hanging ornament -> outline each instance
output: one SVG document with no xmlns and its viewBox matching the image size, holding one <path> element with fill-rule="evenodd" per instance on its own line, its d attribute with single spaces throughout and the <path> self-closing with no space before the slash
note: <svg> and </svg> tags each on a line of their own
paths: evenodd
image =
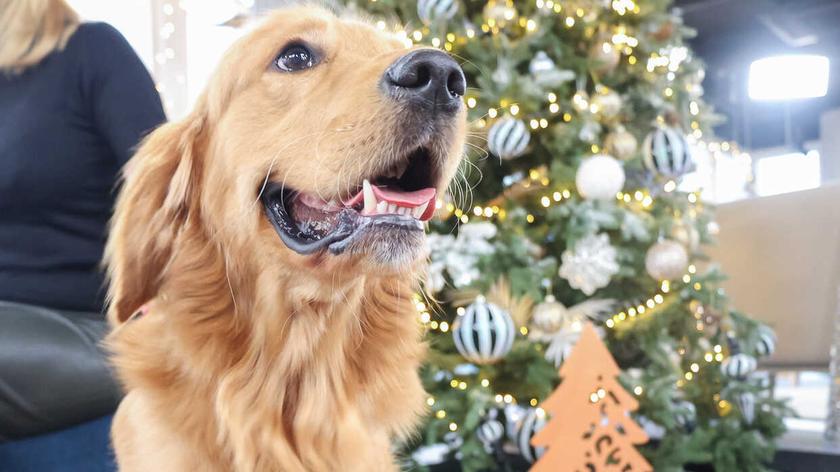
<svg viewBox="0 0 840 472">
<path fill-rule="evenodd" d="M 456 0 L 418 0 L 417 5 L 417 13 L 419 18 L 425 25 L 429 25 L 450 20 L 454 17 L 458 9 L 458 4 Z"/>
<path fill-rule="evenodd" d="M 496 362 L 506 355 L 512 347 L 516 332 L 512 318 L 506 311 L 494 304 L 487 302 L 483 296 L 478 296 L 475 301 L 466 308 L 464 315 L 457 317 L 452 330 L 455 345 L 460 354 L 469 361 L 478 364 L 491 364 Z"/>
<path fill-rule="evenodd" d="M 682 276 L 685 272 L 688 265 L 688 255 L 684 247 L 680 244 L 672 240 L 662 240 L 651 246 L 647 252 L 645 260 L 645 266 L 648 273 L 651 277 L 657 280 L 672 280 Z"/>
<path fill-rule="evenodd" d="M 578 241 L 572 249 L 566 249 L 561 256 L 562 263 L 559 272 L 560 277 L 566 279 L 571 287 L 578 289 L 587 295 L 592 295 L 597 289 L 607 286 L 612 276 L 619 272 L 619 265 L 617 261 L 617 253 L 614 247 L 610 245 L 609 236 L 605 233 L 591 234 Z"/>
<path fill-rule="evenodd" d="M 492 452 L 494 443 L 495 445 L 502 437 L 504 433 L 504 427 L 500 421 L 493 419 L 491 419 L 486 421 L 477 428 L 476 433 L 476 437 L 482 444 L 488 453 Z"/>
<path fill-rule="evenodd" d="M 682 428 L 688 432 L 690 432 L 694 430 L 696 426 L 696 407 L 692 402 L 684 400 L 674 402 L 675 416 L 676 423 Z"/>
<path fill-rule="evenodd" d="M 735 402 L 738 406 L 744 420 L 748 425 L 752 424 L 755 418 L 755 395 L 751 392 L 746 391 L 737 393 L 734 398 Z"/>
<path fill-rule="evenodd" d="M 589 58 L 594 63 L 593 70 L 601 74 L 604 74 L 612 72 L 618 64 L 620 59 L 620 50 L 612 44 L 608 39 L 601 42 L 596 41 L 589 51 Z"/>
<path fill-rule="evenodd" d="M 572 96 L 572 105 L 577 111 L 581 112 L 589 110 L 590 102 L 588 93 L 584 90 L 579 90 Z"/>
<path fill-rule="evenodd" d="M 617 193 L 622 190 L 625 180 L 625 175 L 623 167 L 620 162 L 611 156 L 602 154 L 593 156 L 584 160 L 577 169 L 576 178 L 576 185 L 579 192 L 584 198 L 594 200 L 613 200 Z"/>
<path fill-rule="evenodd" d="M 744 353 L 737 353 L 723 360 L 721 364 L 721 372 L 728 378 L 744 381 L 751 373 L 755 371 L 757 365 L 757 361 L 754 357 Z"/>
<path fill-rule="evenodd" d="M 520 451 L 520 453 L 529 463 L 533 463 L 542 456 L 544 452 L 544 448 L 536 448 L 531 445 L 531 438 L 546 425 L 545 412 L 540 408 L 530 408 L 527 412 L 521 423 L 516 436 L 516 444 Z"/>
<path fill-rule="evenodd" d="M 609 119 L 615 117 L 621 110 L 623 103 L 621 96 L 613 90 L 600 85 L 596 87 L 596 93 L 591 100 L 590 110 L 594 113 L 598 113 L 605 118 Z"/>
<path fill-rule="evenodd" d="M 770 327 L 763 325 L 758 328 L 758 339 L 755 346 L 755 351 L 758 356 L 766 357 L 772 355 L 774 352 L 777 338 L 775 333 Z"/>
<path fill-rule="evenodd" d="M 688 144 L 682 131 L 674 127 L 658 127 L 646 137 L 643 146 L 643 162 L 646 168 L 654 174 L 670 179 L 677 179 L 686 173 L 692 171 L 693 163 Z"/>
<path fill-rule="evenodd" d="M 636 139 L 633 134 L 627 131 L 624 126 L 618 125 L 614 131 L 609 133 L 605 139 L 605 150 L 615 157 L 621 160 L 626 160 L 632 158 L 636 152 L 638 144 Z"/>
<path fill-rule="evenodd" d="M 601 315 L 611 312 L 614 306 L 614 300 L 608 299 L 591 299 L 567 308 L 555 300 L 553 296 L 549 295 L 544 302 L 536 306 L 532 317 L 532 323 L 528 333 L 529 341 L 549 344 L 545 352 L 545 358 L 559 368 L 571 352 L 579 338 L 585 322 L 589 320 L 595 320 Z"/>
<path fill-rule="evenodd" d="M 700 236 L 699 232 L 695 226 L 689 222 L 683 219 L 679 219 L 673 224 L 671 230 L 671 237 L 678 242 L 682 244 L 688 251 L 692 253 L 696 252 L 700 244 Z"/>
<path fill-rule="evenodd" d="M 545 88 L 552 88 L 560 85 L 575 78 L 575 72 L 568 70 L 562 70 L 558 69 L 554 61 L 548 55 L 545 51 L 538 51 L 530 62 L 529 67 L 529 71 L 536 83 Z"/>
<path fill-rule="evenodd" d="M 491 77 L 494 82 L 501 88 L 503 89 L 510 85 L 512 81 L 514 73 L 513 69 L 514 65 L 512 61 L 502 56 L 497 59 L 497 66 Z"/>
<path fill-rule="evenodd" d="M 485 6 L 483 12 L 485 20 L 490 27 L 504 27 L 507 23 L 511 22 L 517 18 L 517 11 L 513 4 L 512 0 L 490 0 Z"/>
<path fill-rule="evenodd" d="M 523 154 L 530 141 L 530 134 L 525 123 L 523 121 L 513 118 L 504 118 L 493 124 L 488 134 L 488 147 L 491 153 L 505 160 L 513 159 Z"/>
<path fill-rule="evenodd" d="M 551 333 L 555 332 L 563 326 L 566 309 L 561 303 L 557 302 L 553 295 L 548 295 L 543 302 L 535 306 L 532 312 L 532 323 L 540 330 Z"/>
</svg>

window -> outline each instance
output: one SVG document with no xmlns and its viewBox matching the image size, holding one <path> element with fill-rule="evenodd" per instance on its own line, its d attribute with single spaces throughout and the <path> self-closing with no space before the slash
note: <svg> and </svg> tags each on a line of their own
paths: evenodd
<svg viewBox="0 0 840 472">
<path fill-rule="evenodd" d="M 821 179 L 820 162 L 820 156 L 818 151 L 811 151 L 806 154 L 800 153 L 789 153 L 780 155 L 764 157 L 757 160 L 755 170 L 755 188 L 757 195 L 762 196 L 774 195 L 819 187 Z"/>
</svg>

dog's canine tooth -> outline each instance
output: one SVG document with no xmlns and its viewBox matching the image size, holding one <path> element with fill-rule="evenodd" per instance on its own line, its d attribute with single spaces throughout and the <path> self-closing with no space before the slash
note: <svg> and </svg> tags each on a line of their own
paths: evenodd
<svg viewBox="0 0 840 472">
<path fill-rule="evenodd" d="M 366 178 L 363 183 L 364 205 L 363 214 L 369 214 L 374 212 L 377 206 L 377 201 L 373 191 L 371 185 Z"/>
<path fill-rule="evenodd" d="M 376 206 L 376 213 L 378 214 L 382 214 L 386 212 L 387 210 L 388 204 L 387 202 L 383 200 L 384 201 L 379 201 Z"/>
</svg>

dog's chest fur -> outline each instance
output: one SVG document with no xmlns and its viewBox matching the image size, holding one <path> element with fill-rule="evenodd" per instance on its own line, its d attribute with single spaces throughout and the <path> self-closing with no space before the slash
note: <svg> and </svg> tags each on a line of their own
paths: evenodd
<svg viewBox="0 0 840 472">
<path fill-rule="evenodd" d="M 339 288 L 341 296 L 329 301 L 313 301 L 307 292 L 293 287 L 277 287 L 286 295 L 274 311 L 248 317 L 233 314 L 233 304 L 219 302 L 219 306 L 203 306 L 175 300 L 173 289 L 153 302 L 149 314 L 122 327 L 110 340 L 117 368 L 129 392 L 115 419 L 115 442 L 122 471 L 147 470 L 150 463 L 169 464 L 161 470 L 287 470 L 395 470 L 391 451 L 392 439 L 408 434 L 422 412 L 424 394 L 416 373 L 423 351 L 410 300 L 410 283 L 385 278 L 376 280 L 359 280 Z M 270 310 L 257 300 L 247 308 L 258 311 Z"/>
</svg>

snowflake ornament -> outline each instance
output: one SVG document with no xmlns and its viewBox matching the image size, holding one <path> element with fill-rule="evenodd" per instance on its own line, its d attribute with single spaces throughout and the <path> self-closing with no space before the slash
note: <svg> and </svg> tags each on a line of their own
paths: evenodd
<svg viewBox="0 0 840 472">
<path fill-rule="evenodd" d="M 608 234 L 601 233 L 599 234 L 592 234 L 578 241 L 573 250 L 566 249 L 561 256 L 562 263 L 558 274 L 568 281 L 572 287 L 580 290 L 587 295 L 592 295 L 597 289 L 607 286 L 612 276 L 618 272 L 617 253 L 614 247 L 610 245 Z"/>
</svg>

